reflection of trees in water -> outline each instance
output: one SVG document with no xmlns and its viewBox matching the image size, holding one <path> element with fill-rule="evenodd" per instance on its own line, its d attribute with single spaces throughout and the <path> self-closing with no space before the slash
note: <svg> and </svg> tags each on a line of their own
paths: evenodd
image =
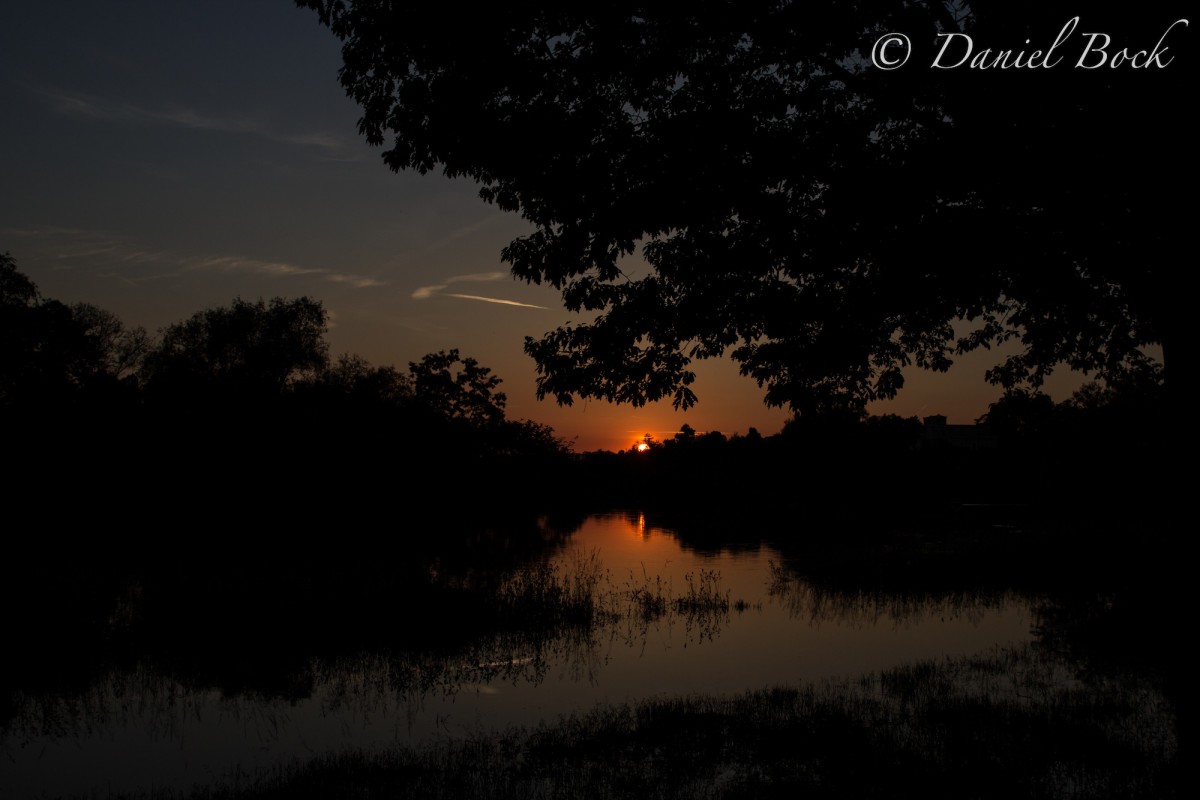
<svg viewBox="0 0 1200 800">
<path fill-rule="evenodd" d="M 105 726 L 141 727 L 153 738 L 180 738 L 184 720 L 210 713 L 229 714 L 269 734 L 293 704 L 317 697 L 325 713 L 349 713 L 360 718 L 402 710 L 411 724 L 426 698 L 446 698 L 494 683 L 541 685 L 554 664 L 572 681 L 595 684 L 613 646 L 643 648 L 652 633 L 682 625 L 684 644 L 714 639 L 730 619 L 730 600 L 715 570 L 688 574 L 680 591 L 664 580 L 616 583 L 595 552 L 555 562 L 548 556 L 502 571 L 451 569 L 448 559 L 438 562 L 439 575 L 428 574 L 442 588 L 451 583 L 462 597 L 475 599 L 464 608 L 488 607 L 487 627 L 468 617 L 461 617 L 465 629 L 405 643 L 402 629 L 397 636 L 375 635 L 379 645 L 355 652 L 293 653 L 247 672 L 253 682 L 220 666 L 221 659 L 236 656 L 232 649 L 187 672 L 187 656 L 195 644 L 161 658 L 139 659 L 120 667 L 98 669 L 81 688 L 12 693 L 0 737 L 10 747 L 38 737 L 73 739 Z M 141 583 L 118 593 L 108 622 L 125 636 L 147 620 L 139 607 L 147 594 Z M 370 615 L 379 625 L 387 622 L 376 608 Z M 165 609 L 156 609 L 151 616 L 161 618 Z M 213 683 L 225 675 L 228 685 Z"/>
<path fill-rule="evenodd" d="M 462 630 L 445 630 L 437 637 L 417 636 L 408 619 L 420 613 L 419 594 L 405 594 L 406 602 L 369 611 L 369 622 L 381 629 L 356 649 L 323 647 L 326 641 L 302 642 L 284 658 L 256 665 L 252 683 L 219 667 L 220 658 L 233 658 L 236 638 L 211 663 L 186 665 L 194 644 L 178 652 L 126 662 L 126 667 L 99 666 L 90 681 L 74 689 L 11 692 L 0 736 L 10 747 L 37 736 L 65 739 L 104 725 L 143 726 L 155 737 L 175 737 L 181 720 L 216 707 L 266 731 L 283 719 L 288 704 L 315 698 L 327 713 L 349 713 L 362 717 L 403 711 L 411 723 L 428 698 L 448 698 L 495 684 L 540 685 L 556 666 L 569 680 L 594 685 L 615 647 L 643 651 L 654 638 L 665 635 L 686 646 L 716 639 L 735 615 L 751 607 L 722 586 L 719 572 L 701 570 L 684 575 L 682 582 L 643 572 L 618 580 L 594 552 L 554 558 L 554 549 L 518 564 L 490 570 L 443 557 L 426 573 L 439 593 L 429 597 L 459 597 L 457 613 L 438 618 L 448 627 L 462 621 Z M 986 613 L 1012 603 L 1017 595 L 1005 591 L 868 588 L 804 579 L 788 568 L 772 563 L 767 595 L 799 621 L 870 627 L 885 623 L 906 627 L 933 618 L 959 618 L 978 623 Z M 137 636 L 147 620 L 162 619 L 167 611 L 142 607 L 160 589 L 133 581 L 114 595 L 106 624 L 120 636 Z M 1042 647 L 1077 648 L 1080 636 L 1065 630 L 1063 605 L 1042 597 L 1034 607 Z M 486 624 L 473 616 L 473 609 L 487 608 Z M 285 581 L 268 585 L 270 593 L 290 585 Z"/>
<path fill-rule="evenodd" d="M 216 539 L 176 557 L 170 550 L 143 552 L 126 545 L 33 553 L 12 563 L 0 583 L 0 599 L 9 611 L 1 643 L 7 656 L 0 665 L 0 732 L 4 731 L 20 696 L 82 696 L 114 670 L 131 672 L 144 668 L 172 676 L 182 685 L 234 694 L 300 699 L 311 693 L 310 661 L 369 651 L 382 653 L 397 649 L 448 651 L 463 648 L 510 623 L 498 618 L 494 596 L 497 586 L 518 566 L 560 551 L 569 536 L 572 520 L 515 515 L 491 519 L 487 526 L 455 518 L 426 523 L 409 519 L 396 548 L 384 550 L 365 533 L 345 538 L 336 553 L 253 539 L 237 544 Z"/>
<path fill-rule="evenodd" d="M 291 742 L 316 709 L 345 748 L 366 728 L 402 739 L 420 730 L 453 734 L 443 701 L 501 684 L 538 686 L 559 671 L 573 681 L 595 683 L 614 646 L 640 648 L 666 630 L 674 639 L 681 628 L 685 644 L 701 644 L 719 635 L 739 608 L 714 571 L 692 573 L 679 584 L 648 574 L 616 579 L 594 553 L 569 559 L 543 558 L 461 583 L 487 593 L 495 628 L 424 647 L 389 646 L 309 657 L 300 673 L 258 690 L 225 693 L 146 665 L 108 671 L 83 691 L 14 695 L 15 714 L 0 731 L 0 756 L 46 741 L 105 736 L 114 728 L 141 729 L 152 738 L 184 744 L 200 723 L 227 725 L 252 743 Z M 1054 601 L 1039 597 L 1036 613 L 1043 637 L 1057 636 L 1024 648 L 999 648 L 976 655 L 908 665 L 798 694 L 763 694 L 729 709 L 721 706 L 713 725 L 744 725 L 748 733 L 768 719 L 781 726 L 779 738 L 807 731 L 818 745 L 827 732 L 808 730 L 833 713 L 850 735 L 882 736 L 875 744 L 884 757 L 899 752 L 924 764 L 955 764 L 967 747 L 1009 747 L 1006 764 L 1022 764 L 1026 751 L 1011 730 L 1030 730 L 1050 746 L 1077 733 L 1082 743 L 1066 754 L 1104 746 L 1148 760 L 1121 768 L 1156 776 L 1176 756 L 1176 698 L 1152 680 L 1138 675 L 1088 674 L 1060 643 L 1078 640 L 1049 609 Z M 805 580 L 775 564 L 768 595 L 799 620 L 868 626 L 881 624 L 910 625 L 935 616 L 975 619 L 1014 600 L 1013 593 L 844 588 Z M 112 618 L 125 628 L 138 626 L 138 590 L 120 595 L 122 612 Z M 1049 765 L 1042 779 L 1054 786 L 1069 787 L 1073 778 Z M 761 751 L 749 747 L 738 764 L 758 770 Z M 661 708 L 641 707 L 660 720 L 683 701 Z M 703 709 L 687 730 L 708 720 Z M 1102 769 L 1088 780 L 1109 780 Z"/>
<path fill-rule="evenodd" d="M 771 526 L 762 524 L 762 519 L 750 523 L 744 514 L 731 518 L 718 514 L 711 517 L 697 517 L 695 508 L 686 513 L 668 513 L 652 510 L 613 510 L 597 517 L 612 517 L 620 519 L 647 539 L 653 536 L 668 536 L 684 552 L 708 558 L 717 558 L 755 553 L 765 544 L 760 530 Z"/>
<path fill-rule="evenodd" d="M 554 669 L 572 681 L 594 685 L 616 647 L 642 651 L 663 634 L 686 647 L 717 639 L 734 615 L 752 607 L 723 588 L 719 572 L 699 570 L 674 579 L 643 572 L 618 579 L 594 553 L 556 556 L 557 547 L 518 564 L 490 570 L 442 557 L 425 573 L 438 592 L 429 597 L 459 597 L 453 613 L 441 614 L 438 621 L 452 628 L 460 620 L 463 628 L 421 637 L 408 620 L 420 611 L 420 594 L 404 594 L 405 602 L 367 611 L 375 636 L 354 648 L 328 648 L 323 640 L 296 643 L 299 649 L 278 660 L 257 664 L 250 683 L 219 667 L 220 658 L 233 658 L 235 639 L 211 663 L 186 665 L 194 644 L 160 658 L 138 658 L 121 667 L 98 667 L 92 680 L 76 689 L 12 692 L 0 736 L 10 748 L 39 736 L 65 740 L 106 725 L 142 726 L 154 737 L 178 737 L 182 720 L 218 709 L 269 735 L 272 727 L 285 722 L 289 704 L 314 699 L 326 713 L 364 719 L 390 713 L 412 724 L 428 700 L 488 689 L 489 684 L 540 685 Z M 973 623 L 1018 599 L 1013 592 L 963 589 L 863 588 L 848 581 L 807 580 L 789 568 L 772 562 L 767 595 L 798 621 L 867 627 L 880 625 L 911 626 L 930 619 L 962 618 Z M 166 609 L 146 610 L 144 604 L 161 590 L 133 581 L 114 595 L 106 624 L 120 636 L 145 635 L 146 620 L 163 619 Z M 1041 597 L 1033 607 L 1042 644 L 1069 656 L 1081 637 L 1063 631 L 1064 605 Z M 266 587 L 272 593 L 290 585 L 285 579 Z M 473 609 L 487 608 L 486 620 L 475 619 Z"/>
<path fill-rule="evenodd" d="M 350 653 L 337 651 L 279 663 L 290 668 L 254 685 L 216 690 L 199 675 L 181 674 L 177 658 L 157 670 L 143 661 L 124 671 L 112 670 L 80 693 L 24 694 L 14 706 L 16 716 L 4 730 L 7 741 L 39 735 L 65 739 L 93 727 L 115 724 L 145 726 L 153 736 L 176 736 L 178 719 L 214 705 L 268 731 L 288 703 L 317 698 L 324 712 L 362 718 L 393 713 L 413 723 L 427 699 L 446 698 L 498 683 L 540 685 L 556 664 L 570 680 L 594 685 L 614 646 L 643 651 L 656 636 L 666 635 L 686 646 L 716 639 L 736 614 L 753 607 L 724 588 L 717 570 L 686 572 L 679 586 L 669 578 L 642 572 L 617 581 L 595 552 L 554 559 L 549 554 L 501 571 L 467 570 L 442 559 L 429 573 L 434 583 L 485 600 L 489 610 L 487 629 L 468 619 L 464 631 L 446 631 L 441 639 L 405 642 L 396 637 L 381 636 L 382 645 Z M 899 624 L 915 624 L 933 614 L 963 616 L 974 620 L 1007 601 L 1003 594 L 840 591 L 800 580 L 783 568 L 773 564 L 769 594 L 798 619 L 870 626 L 888 618 Z M 143 592 L 139 585 L 120 595 L 113 621 L 124 629 L 137 624 Z"/>
</svg>

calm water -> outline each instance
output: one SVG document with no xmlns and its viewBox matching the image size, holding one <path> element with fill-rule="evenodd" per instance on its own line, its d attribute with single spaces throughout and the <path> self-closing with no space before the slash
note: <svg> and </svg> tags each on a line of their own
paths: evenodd
<svg viewBox="0 0 1200 800">
<path fill-rule="evenodd" d="M 558 576 L 590 578 L 603 613 L 600 623 L 541 641 L 494 640 L 451 662 L 400 661 L 367 655 L 334 666 L 314 667 L 312 695 L 297 701 L 224 696 L 216 690 L 195 691 L 145 669 L 115 674 L 70 699 L 25 698 L 0 744 L 0 795 L 11 797 L 114 791 L 201 783 L 347 748 L 381 748 L 517 724 L 529 724 L 605 704 L 692 693 L 723 694 L 864 674 L 919 659 L 976 653 L 1031 639 L 1029 605 L 1015 597 L 937 601 L 824 593 L 799 580 L 780 581 L 780 553 L 763 545 L 704 554 L 683 548 L 671 532 L 650 527 L 637 515 L 596 517 L 586 521 L 552 562 Z M 637 598 L 659 598 L 667 611 L 649 614 Z M 728 603 L 672 605 L 689 596 Z"/>
</svg>

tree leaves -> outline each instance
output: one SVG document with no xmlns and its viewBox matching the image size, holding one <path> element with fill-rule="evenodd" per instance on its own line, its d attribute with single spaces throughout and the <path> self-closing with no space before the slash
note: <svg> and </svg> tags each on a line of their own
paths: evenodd
<svg viewBox="0 0 1200 800">
<path fill-rule="evenodd" d="M 187 320 L 167 327 L 158 346 L 145 360 L 150 394 L 169 395 L 179 398 L 245 400 L 278 397 L 290 383 L 300 378 L 314 375 L 327 365 L 328 346 L 325 340 L 327 316 L 321 302 L 305 297 L 289 300 L 277 297 L 268 302 L 261 299 L 251 302 L 236 298 L 229 307 L 212 308 L 198 312 Z"/>
<path fill-rule="evenodd" d="M 588 395 L 637 404 L 670 397 L 681 408 L 693 403 L 691 360 L 728 354 L 766 389 L 766 401 L 802 411 L 891 397 L 902 387 L 905 366 L 946 370 L 955 354 L 1016 340 L 1023 348 L 988 374 L 996 383 L 1038 385 L 1058 364 L 1114 376 L 1147 359 L 1147 347 L 1178 337 L 1164 286 L 1175 280 L 1163 269 L 1185 226 L 1181 204 L 1168 200 L 1174 161 L 1184 149 L 1180 69 L 1147 74 L 1060 69 L 1032 73 L 930 70 L 927 63 L 896 71 L 876 69 L 865 54 L 882 33 L 902 30 L 919 47 L 933 47 L 941 33 L 964 31 L 1008 47 L 1053 36 L 1064 20 L 1045 4 L 991 0 L 950 7 L 940 2 L 707 3 L 669 10 L 619 3 L 598 7 L 509 4 L 465 20 L 448 8 L 305 0 L 344 43 L 343 87 L 363 107 L 361 129 L 372 144 L 393 140 L 383 159 L 393 169 L 435 170 L 476 179 L 483 199 L 521 214 L 537 228 L 503 250 L 515 278 L 560 289 L 566 309 L 593 316 L 525 341 L 538 369 L 538 392 L 564 403 Z M 1180 9 L 1166 3 L 1135 30 L 1123 12 L 1090 7 L 1089 29 L 1147 33 Z M 982 319 L 982 326 L 956 339 L 953 322 Z"/>
</svg>

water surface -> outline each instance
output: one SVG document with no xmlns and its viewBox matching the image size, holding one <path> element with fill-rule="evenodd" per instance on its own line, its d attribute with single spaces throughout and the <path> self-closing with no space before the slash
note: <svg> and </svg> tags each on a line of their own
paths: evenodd
<svg viewBox="0 0 1200 800">
<path fill-rule="evenodd" d="M 449 656 L 364 652 L 332 662 L 313 659 L 309 687 L 289 699 L 192 687 L 145 666 L 111 671 L 83 692 L 18 696 L 16 716 L 3 731 L 0 794 L 16 797 L 190 786 L 348 748 L 372 750 L 542 721 L 608 704 L 692 694 L 729 695 L 777 685 L 792 686 L 872 672 L 919 660 L 971 654 L 1030 641 L 1029 603 L 1012 595 L 938 597 L 885 595 L 828 590 L 794 578 L 779 551 L 747 535 L 746 542 L 703 552 L 684 546 L 674 532 L 649 526 L 642 515 L 590 517 L 548 561 L 558 583 L 583 582 L 592 587 L 596 613 L 590 624 L 558 626 L 534 636 L 499 632 Z M 436 608 L 413 608 L 406 613 L 436 614 Z"/>
</svg>

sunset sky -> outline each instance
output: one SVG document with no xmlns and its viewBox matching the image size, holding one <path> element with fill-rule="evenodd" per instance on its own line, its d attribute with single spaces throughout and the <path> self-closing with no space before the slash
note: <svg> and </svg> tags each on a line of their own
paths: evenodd
<svg viewBox="0 0 1200 800">
<path fill-rule="evenodd" d="M 331 317 L 331 353 L 355 352 L 378 364 L 403 366 L 429 352 L 457 347 L 503 378 L 511 416 L 550 424 L 580 450 L 626 448 L 645 432 L 665 439 L 686 422 L 699 431 L 775 433 L 788 415 L 762 405 L 762 391 L 726 360 L 698 364 L 698 407 L 677 414 L 667 402 L 636 410 L 588 400 L 566 409 L 535 399 L 534 364 L 521 350 L 525 335 L 539 336 L 570 319 L 555 291 L 514 282 L 499 257 L 502 247 L 531 226 L 482 202 L 470 182 L 389 171 L 357 134 L 358 109 L 338 85 L 339 44 L 311 12 L 295 8 L 290 0 L 142 2 L 11 4 L 0 27 L 0 186 L 0 252 L 8 251 L 48 298 L 96 303 L 152 331 L 235 297 L 311 296 L 322 300 Z M 947 414 L 952 422 L 970 422 L 999 394 L 981 378 L 996 354 L 983 352 L 945 376 L 913 371 L 898 400 L 870 408 L 874 413 Z M 1068 377 L 1048 389 L 1061 400 L 1079 380 Z"/>
</svg>

